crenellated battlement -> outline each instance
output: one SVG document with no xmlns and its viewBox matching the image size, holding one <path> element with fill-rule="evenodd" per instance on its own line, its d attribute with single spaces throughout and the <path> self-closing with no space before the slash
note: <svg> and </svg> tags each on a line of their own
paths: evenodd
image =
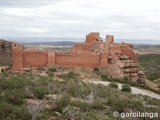
<svg viewBox="0 0 160 120">
<path fill-rule="evenodd" d="M 31 53 L 38 52 L 36 53 L 40 52 L 47 53 L 47 51 L 42 50 L 30 49 L 24 49 L 23 52 L 25 53 L 29 52 L 27 53 Z"/>
</svg>

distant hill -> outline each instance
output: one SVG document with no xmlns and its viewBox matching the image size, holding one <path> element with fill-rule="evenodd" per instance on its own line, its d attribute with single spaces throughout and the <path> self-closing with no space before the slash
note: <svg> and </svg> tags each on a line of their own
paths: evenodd
<svg viewBox="0 0 160 120">
<path fill-rule="evenodd" d="M 84 42 L 80 42 L 66 41 L 57 41 L 55 42 L 33 42 L 23 43 L 21 44 L 28 45 L 49 45 L 62 46 L 72 46 L 76 43 L 82 43 Z M 160 44 L 155 44 L 157 45 L 153 44 L 137 44 L 131 43 L 136 47 L 152 47 L 150 46 L 155 47 L 160 47 Z"/>
<path fill-rule="evenodd" d="M 36 42 L 24 43 L 24 45 L 49 45 L 62 46 L 72 46 L 76 43 L 75 42 L 67 41 L 59 41 L 55 42 Z"/>
<path fill-rule="evenodd" d="M 160 44 L 134 44 L 134 46 L 139 47 L 160 47 Z"/>
<path fill-rule="evenodd" d="M 59 38 L 45 37 L 41 38 L 37 37 L 35 38 L 4 38 L 7 40 L 12 41 L 17 43 L 26 44 L 30 44 L 35 45 L 39 44 L 52 45 L 58 45 L 67 46 L 71 46 L 75 43 L 80 42 L 84 42 L 85 40 L 85 38 L 67 38 L 65 37 Z M 137 46 L 145 46 L 156 45 L 160 46 L 160 40 L 142 39 L 119 39 L 115 38 L 115 43 L 120 43 L 122 42 L 131 43 Z M 103 38 L 103 41 L 105 41 L 105 38 Z"/>
</svg>

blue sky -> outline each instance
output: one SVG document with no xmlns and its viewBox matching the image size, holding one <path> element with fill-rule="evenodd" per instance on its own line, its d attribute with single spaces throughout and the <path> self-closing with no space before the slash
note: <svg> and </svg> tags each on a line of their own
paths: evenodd
<svg viewBox="0 0 160 120">
<path fill-rule="evenodd" d="M 110 34 L 114 35 L 118 39 L 147 39 L 154 40 L 153 42 L 160 44 L 160 9 L 158 0 L 96 0 L 36 0 L 0 0 L 0 38 L 6 38 L 21 37 L 25 38 L 30 37 L 57 37 L 80 38 L 85 38 L 85 35 L 92 31 L 100 32 L 102 38 L 104 38 L 106 34 Z"/>
</svg>

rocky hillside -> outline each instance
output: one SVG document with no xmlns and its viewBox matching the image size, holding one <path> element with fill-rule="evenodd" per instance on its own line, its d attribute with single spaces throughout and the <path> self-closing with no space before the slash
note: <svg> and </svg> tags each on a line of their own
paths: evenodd
<svg viewBox="0 0 160 120">
<path fill-rule="evenodd" d="M 7 41 L 0 39 L 0 66 L 7 66 L 11 65 L 12 61 L 11 53 L 12 47 L 12 42 Z"/>
<path fill-rule="evenodd" d="M 146 81 L 145 75 L 139 68 L 138 64 L 132 60 L 127 56 L 123 54 L 120 51 L 119 53 L 115 53 L 110 55 L 109 58 L 109 63 L 107 67 L 101 67 L 100 70 L 102 73 L 102 74 L 106 74 L 108 76 L 118 78 L 127 78 L 133 81 L 138 82 L 144 84 L 145 84 L 145 79 Z"/>
</svg>

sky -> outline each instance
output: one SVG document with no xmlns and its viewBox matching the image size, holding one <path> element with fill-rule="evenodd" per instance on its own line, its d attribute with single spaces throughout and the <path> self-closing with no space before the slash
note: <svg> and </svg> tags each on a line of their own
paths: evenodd
<svg viewBox="0 0 160 120">
<path fill-rule="evenodd" d="M 28 37 L 32 38 L 37 37 L 54 37 L 59 38 L 63 37 L 72 38 L 85 38 L 86 34 L 90 32 L 100 32 L 102 39 L 108 34 L 114 35 L 116 39 L 148 39 L 160 44 L 160 13 L 159 0 L 0 0 L 0 38 L 26 38 Z"/>
</svg>

